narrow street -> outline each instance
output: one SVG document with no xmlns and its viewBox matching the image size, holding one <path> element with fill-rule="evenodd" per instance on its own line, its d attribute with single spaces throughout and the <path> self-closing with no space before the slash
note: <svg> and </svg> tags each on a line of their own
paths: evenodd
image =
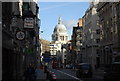
<svg viewBox="0 0 120 81">
<path fill-rule="evenodd" d="M 59 81 L 120 81 L 120 0 L 109 0 L 105 2 L 104 0 L 86 0 L 88 1 L 82 0 L 44 0 L 19 0 L 10 2 L 6 0 L 2 0 L 0 3 L 0 11 L 1 15 L 0 19 L 1 33 L 1 54 L 1 68 L 0 72 L 2 76 L 0 79 L 2 81 Z"/>
</svg>

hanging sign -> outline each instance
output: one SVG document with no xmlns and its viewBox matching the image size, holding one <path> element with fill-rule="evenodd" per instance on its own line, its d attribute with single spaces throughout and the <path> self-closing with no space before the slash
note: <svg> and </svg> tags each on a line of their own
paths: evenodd
<svg viewBox="0 0 120 81">
<path fill-rule="evenodd" d="M 34 23 L 34 19 L 32 18 L 25 18 L 24 21 L 24 28 L 33 28 Z"/>
</svg>

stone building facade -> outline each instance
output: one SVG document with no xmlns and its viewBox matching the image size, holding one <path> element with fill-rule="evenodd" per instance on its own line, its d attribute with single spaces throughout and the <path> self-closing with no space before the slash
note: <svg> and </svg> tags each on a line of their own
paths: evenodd
<svg viewBox="0 0 120 81">
<path fill-rule="evenodd" d="M 38 40 L 40 41 L 41 46 L 40 50 L 41 49 L 40 55 L 41 57 L 41 61 L 43 61 L 43 56 L 44 56 L 46 52 L 50 52 L 50 41 L 42 39 Z"/>
<path fill-rule="evenodd" d="M 97 3 L 91 3 L 90 6 L 85 13 L 85 15 L 83 17 L 83 35 L 82 33 L 83 37 L 83 45 L 81 51 L 83 55 L 82 57 L 82 61 L 85 62 L 90 63 L 92 65 L 93 69 L 98 65 L 96 64 L 99 64 L 98 50 L 99 46 L 100 38 L 99 39 L 100 32 L 98 24 L 98 17 L 96 9 L 97 11 Z"/>
<path fill-rule="evenodd" d="M 72 65 L 75 65 L 82 62 L 82 56 L 81 52 L 82 42 L 82 32 L 83 34 L 82 30 L 83 32 L 82 22 L 82 18 L 80 18 L 78 22 L 78 25 L 75 27 L 73 27 L 72 37 L 71 44 L 71 55 Z"/>
<path fill-rule="evenodd" d="M 20 2 L 2 2 L 2 64 L 3 62 L 2 69 L 2 80 L 5 81 L 11 80 L 16 81 L 21 81 L 24 71 L 30 63 L 33 63 L 35 67 L 37 65 L 37 61 L 39 58 L 39 36 L 39 20 L 37 14 L 38 16 L 38 10 L 39 8 L 36 2 L 23 2 L 23 0 L 18 1 Z"/>
<path fill-rule="evenodd" d="M 116 55 L 117 57 L 120 53 L 120 36 L 119 38 L 120 34 L 120 27 L 119 29 L 120 23 L 120 2 L 105 2 L 103 3 L 99 3 L 98 6 L 97 13 L 98 11 L 99 19 L 100 35 L 100 51 L 99 49 L 100 55 L 100 62 L 101 66 L 103 66 L 107 64 L 111 64 L 114 60 L 113 60 Z"/>
<path fill-rule="evenodd" d="M 50 41 L 42 39 L 40 39 L 40 41 L 42 48 L 41 46 L 42 50 L 41 48 L 41 53 L 45 53 L 45 51 L 48 51 L 49 53 L 50 49 Z"/>
</svg>

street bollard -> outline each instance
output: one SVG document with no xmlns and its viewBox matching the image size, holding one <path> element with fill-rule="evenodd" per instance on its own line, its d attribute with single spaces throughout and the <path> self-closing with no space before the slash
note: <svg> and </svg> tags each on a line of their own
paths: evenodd
<svg viewBox="0 0 120 81">
<path fill-rule="evenodd" d="M 54 72 L 48 70 L 47 73 L 46 77 L 46 81 L 56 81 L 56 76 Z"/>
<path fill-rule="evenodd" d="M 56 79 L 56 76 L 54 72 L 51 73 L 51 79 L 52 77 L 51 81 L 56 81 L 57 77 Z"/>
</svg>

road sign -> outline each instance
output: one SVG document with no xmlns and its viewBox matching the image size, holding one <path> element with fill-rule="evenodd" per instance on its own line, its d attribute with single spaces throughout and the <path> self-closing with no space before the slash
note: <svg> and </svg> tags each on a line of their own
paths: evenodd
<svg viewBox="0 0 120 81">
<path fill-rule="evenodd" d="M 34 19 L 32 18 L 25 18 L 24 21 L 24 28 L 34 28 Z"/>
<path fill-rule="evenodd" d="M 22 31 L 18 31 L 16 34 L 16 38 L 19 40 L 23 40 L 25 37 L 25 33 Z"/>
</svg>

